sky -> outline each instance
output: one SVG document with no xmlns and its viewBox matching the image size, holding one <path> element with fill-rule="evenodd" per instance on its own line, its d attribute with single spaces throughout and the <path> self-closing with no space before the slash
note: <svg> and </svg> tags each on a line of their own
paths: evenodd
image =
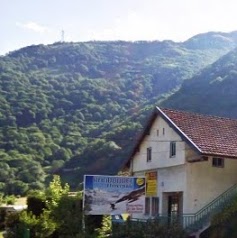
<svg viewBox="0 0 237 238">
<path fill-rule="evenodd" d="M 64 30 L 64 35 L 63 39 L 67 42 L 71 41 L 76 42 L 94 40 L 124 40 L 128 41 L 147 40 L 172 40 L 177 42 L 184 41 L 197 34 L 212 31 L 230 32 L 237 30 L 237 13 L 236 15 L 237 4 L 237 0 L 0 0 L 0 56 L 9 52 L 26 46 L 38 44 L 50 44 L 62 40 L 62 33 Z"/>
</svg>

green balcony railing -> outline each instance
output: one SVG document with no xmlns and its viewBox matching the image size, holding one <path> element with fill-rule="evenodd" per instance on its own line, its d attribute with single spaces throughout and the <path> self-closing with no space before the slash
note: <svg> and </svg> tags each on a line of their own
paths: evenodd
<svg viewBox="0 0 237 238">
<path fill-rule="evenodd" d="M 211 219 L 215 214 L 219 212 L 228 204 L 236 198 L 237 200 L 237 184 L 235 184 L 235 185 L 231 187 L 226 191 L 220 195 L 215 199 L 200 210 L 197 213 L 193 214 L 185 214 L 173 216 L 161 215 L 157 218 L 163 223 L 171 223 L 176 222 L 183 226 L 189 233 L 197 231 L 203 228 L 209 224 L 210 224 Z"/>
<path fill-rule="evenodd" d="M 177 223 L 183 227 L 189 234 L 192 233 L 196 232 L 206 227 L 207 228 L 210 223 L 213 216 L 222 210 L 235 199 L 237 199 L 237 184 L 235 184 L 204 207 L 196 213 L 194 214 L 170 215 L 172 216 L 164 215 L 159 215 L 159 216 L 155 218 L 162 224 L 168 224 Z M 143 219 L 132 219 L 132 221 L 141 222 L 146 222 L 149 220 Z"/>
</svg>

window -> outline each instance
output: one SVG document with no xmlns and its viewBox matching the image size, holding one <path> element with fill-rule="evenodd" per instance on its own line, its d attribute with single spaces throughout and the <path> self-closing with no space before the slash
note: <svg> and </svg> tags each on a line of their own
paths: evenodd
<svg viewBox="0 0 237 238">
<path fill-rule="evenodd" d="M 159 136 L 159 130 L 157 128 L 157 136 Z"/>
<path fill-rule="evenodd" d="M 152 148 L 150 147 L 148 148 L 147 149 L 147 162 L 150 162 L 152 159 Z"/>
<path fill-rule="evenodd" d="M 145 200 L 145 215 L 149 215 L 150 213 L 150 197 L 146 197 Z"/>
<path fill-rule="evenodd" d="M 176 142 L 172 141 L 171 143 L 170 141 L 170 157 L 175 157 L 176 153 Z"/>
<path fill-rule="evenodd" d="M 215 167 L 223 168 L 224 166 L 224 159 L 222 158 L 218 158 L 214 157 L 213 159 L 212 157 L 212 166 Z"/>
<path fill-rule="evenodd" d="M 152 216 L 154 216 L 158 215 L 159 207 L 159 198 L 157 197 L 152 197 Z"/>
<path fill-rule="evenodd" d="M 163 135 L 165 135 L 165 128 L 163 128 Z"/>
<path fill-rule="evenodd" d="M 145 200 L 145 215 L 157 216 L 159 212 L 159 198 L 157 197 L 146 197 Z"/>
</svg>

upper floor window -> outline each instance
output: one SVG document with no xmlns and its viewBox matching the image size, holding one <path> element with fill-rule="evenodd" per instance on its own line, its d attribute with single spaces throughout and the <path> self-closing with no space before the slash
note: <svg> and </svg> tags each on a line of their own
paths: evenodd
<svg viewBox="0 0 237 238">
<path fill-rule="evenodd" d="M 147 162 L 150 162 L 152 159 L 152 149 L 153 148 L 149 147 L 147 149 Z"/>
<path fill-rule="evenodd" d="M 165 135 L 165 128 L 163 128 L 163 135 Z"/>
<path fill-rule="evenodd" d="M 212 160 L 212 166 L 214 167 L 218 167 L 223 168 L 224 166 L 224 159 L 223 158 L 219 158 L 213 157 Z"/>
<path fill-rule="evenodd" d="M 176 155 L 176 142 L 172 141 L 171 143 L 170 141 L 170 157 L 175 157 Z"/>
</svg>

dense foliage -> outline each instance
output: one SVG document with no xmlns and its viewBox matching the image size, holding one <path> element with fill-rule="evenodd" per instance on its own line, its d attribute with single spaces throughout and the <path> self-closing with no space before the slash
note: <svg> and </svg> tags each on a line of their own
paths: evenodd
<svg viewBox="0 0 237 238">
<path fill-rule="evenodd" d="M 208 114 L 228 117 L 237 118 L 237 53 L 237 49 L 235 49 L 208 67 L 199 74 L 193 77 L 192 79 L 185 81 L 179 91 L 163 102 L 163 106 L 167 107 L 171 107 L 181 109 Z"/>
<path fill-rule="evenodd" d="M 34 238 L 59 237 L 63 238 L 76 237 L 84 237 L 79 235 L 83 233 L 82 222 L 83 215 L 82 214 L 82 198 L 78 193 L 78 196 L 69 196 L 69 186 L 66 184 L 64 187 L 61 183 L 59 176 L 55 176 L 47 189 L 42 191 L 34 191 L 28 198 L 28 209 L 19 213 L 12 213 L 7 216 L 6 221 L 6 238 L 19 237 L 26 237 L 22 234 L 26 234 L 27 230 L 30 234 L 30 237 Z M 39 206 L 30 206 L 30 200 L 39 201 L 35 204 Z"/>
<path fill-rule="evenodd" d="M 160 220 L 147 220 L 146 222 L 136 221 L 129 221 L 129 220 L 123 224 L 114 224 L 113 233 L 111 237 L 114 238 L 128 238 L 126 237 L 133 238 L 182 238 L 186 238 L 187 236 L 186 232 L 180 227 L 180 225 L 174 223 L 172 224 L 163 224 L 158 221 Z"/>
<path fill-rule="evenodd" d="M 72 188 L 79 188 L 84 173 L 103 174 L 115 174 L 128 155 L 130 148 L 134 143 L 135 134 L 141 130 L 141 126 L 146 114 L 146 109 L 153 106 L 165 98 L 180 86 L 183 81 L 189 78 L 203 68 L 234 48 L 237 41 L 235 32 L 227 34 L 221 33 L 211 33 L 196 36 L 183 43 L 176 43 L 171 41 L 139 42 L 95 42 L 73 43 L 57 43 L 46 46 L 42 45 L 26 47 L 0 58 L 0 191 L 9 194 L 24 194 L 30 189 L 42 189 L 51 178 L 52 174 L 59 173 L 69 182 Z"/>
</svg>

